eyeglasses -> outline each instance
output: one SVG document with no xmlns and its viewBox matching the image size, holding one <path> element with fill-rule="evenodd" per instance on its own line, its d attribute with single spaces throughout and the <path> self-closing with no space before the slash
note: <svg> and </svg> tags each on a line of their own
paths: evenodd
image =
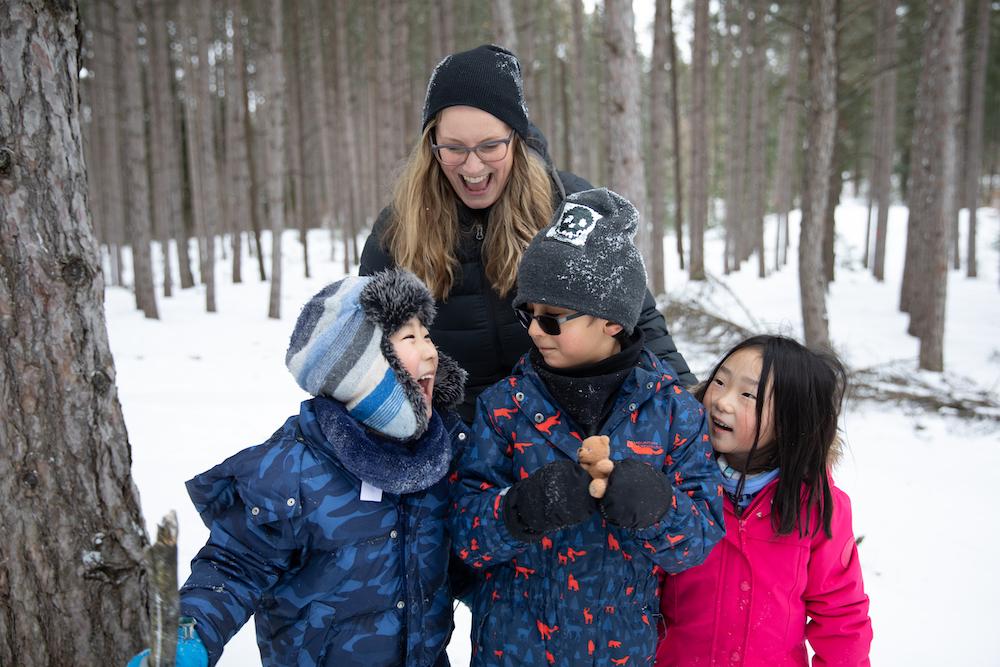
<svg viewBox="0 0 1000 667">
<path fill-rule="evenodd" d="M 542 331 L 548 335 L 557 336 L 561 334 L 561 324 L 585 315 L 582 311 L 560 317 L 549 315 L 535 315 L 521 308 L 516 308 L 515 313 L 521 324 L 527 329 L 530 327 L 532 320 L 537 321 Z"/>
<path fill-rule="evenodd" d="M 431 143 L 432 150 L 439 161 L 446 166 L 458 166 L 464 164 L 471 152 L 475 152 L 478 158 L 484 162 L 496 162 L 504 159 L 508 152 L 509 145 L 514 135 L 514 129 L 507 138 L 486 141 L 472 147 L 461 145 L 448 145 Z"/>
</svg>

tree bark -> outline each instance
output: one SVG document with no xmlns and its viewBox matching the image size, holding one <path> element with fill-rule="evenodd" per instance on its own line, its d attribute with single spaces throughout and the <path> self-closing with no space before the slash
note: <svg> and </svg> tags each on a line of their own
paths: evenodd
<svg viewBox="0 0 1000 667">
<path fill-rule="evenodd" d="M 263 111 L 266 117 L 267 175 L 267 188 L 268 210 L 271 234 L 271 281 L 269 295 L 268 317 L 280 320 L 280 302 L 282 275 L 282 232 L 284 228 L 285 143 L 285 106 L 282 93 L 284 89 L 283 42 L 283 3 L 274 2 L 269 5 L 269 24 L 266 28 L 267 40 L 262 70 L 264 77 L 263 87 L 266 103 Z"/>
<path fill-rule="evenodd" d="M 80 128 L 77 4 L 20 0 L 7 4 L 0 26 L 0 152 L 0 358 L 0 438 L 4 451 L 0 468 L 0 657 L 3 665 L 89 665 L 122 664 L 148 643 L 147 576 L 142 560 L 147 541 L 136 489 L 130 475 L 130 448 L 114 381 L 114 364 L 108 342 L 103 307 L 104 282 L 87 209 L 87 182 Z"/>
<path fill-rule="evenodd" d="M 148 79 L 151 146 L 150 159 L 153 191 L 152 206 L 152 226 L 162 246 L 163 264 L 163 292 L 166 297 L 172 296 L 173 282 L 170 243 L 175 236 L 180 225 L 181 211 L 179 161 L 180 157 L 172 83 L 173 69 L 170 62 L 170 49 L 166 13 L 163 2 L 151 1 L 147 3 L 150 70 Z"/>
<path fill-rule="evenodd" d="M 116 0 L 117 10 L 117 25 L 122 51 L 121 71 L 124 87 L 125 134 L 126 174 L 126 196 L 127 218 L 132 255 L 133 283 L 136 305 L 148 319 L 159 319 L 152 273 L 149 176 L 144 115 L 145 111 L 138 51 L 139 34 L 135 0 Z"/>
<path fill-rule="evenodd" d="M 589 79 L 586 64 L 586 45 L 588 41 L 585 26 L 583 0 L 570 0 L 572 24 L 572 37 L 569 41 L 568 47 L 572 75 L 570 83 L 570 98 L 575 101 L 572 109 L 566 110 L 567 124 L 566 131 L 569 138 L 569 167 L 572 172 L 585 178 L 589 176 L 593 178 L 596 171 L 594 163 L 596 159 L 595 142 L 593 138 L 595 134 L 594 105 L 588 91 L 587 83 Z"/>
<path fill-rule="evenodd" d="M 608 57 L 609 128 L 610 146 L 609 156 L 610 168 L 609 184 L 612 189 L 631 201 L 639 213 L 639 225 L 636 237 L 636 243 L 648 267 L 652 260 L 652 247 L 651 226 L 647 215 L 645 170 L 641 142 L 641 123 L 639 66 L 634 31 L 634 17 L 630 0 L 607 0 L 605 4 L 605 44 Z"/>
<path fill-rule="evenodd" d="M 791 36 L 788 54 L 788 68 L 783 95 L 783 108 L 778 131 L 778 141 L 775 171 L 774 201 L 777 218 L 776 223 L 775 270 L 780 269 L 787 262 L 788 234 L 788 216 L 792 206 L 793 181 L 794 165 L 801 143 L 799 136 L 799 120 L 801 112 L 801 98 L 799 91 L 801 66 L 800 65 L 804 33 L 801 18 L 791 27 Z"/>
<path fill-rule="evenodd" d="M 234 39 L 234 59 L 238 62 L 243 62 L 243 66 L 239 68 L 241 101 L 243 106 L 243 138 L 246 154 L 247 173 L 249 185 L 247 203 L 258 268 L 258 273 L 260 281 L 266 281 L 267 277 L 261 245 L 262 217 L 259 206 L 260 194 L 260 180 L 258 174 L 256 145 L 252 120 L 250 112 L 250 93 L 246 63 L 246 52 L 243 39 Z M 246 12 L 248 16 L 248 22 L 252 20 L 252 14 Z"/>
<path fill-rule="evenodd" d="M 300 20 L 301 4 L 287 4 L 287 31 L 291 39 L 286 43 L 285 56 L 288 61 L 286 81 L 288 95 L 283 97 L 282 103 L 287 98 L 285 113 L 287 131 L 285 139 L 286 174 L 284 178 L 287 193 L 285 209 L 289 219 L 286 223 L 298 229 L 303 253 L 303 265 L 305 279 L 311 276 L 309 257 L 308 234 L 305 199 L 306 191 L 305 187 L 306 171 L 304 161 L 307 150 L 304 140 L 304 115 L 303 111 L 304 99 L 302 71 L 305 67 L 302 51 Z"/>
<path fill-rule="evenodd" d="M 959 53 L 963 3 L 933 2 L 928 8 L 928 26 L 925 35 L 911 149 L 912 163 L 909 207 L 908 250 L 904 275 L 909 288 L 910 333 L 920 338 L 919 367 L 925 370 L 943 371 L 943 339 L 949 256 L 949 235 L 957 180 L 956 131 L 959 91 Z"/>
<path fill-rule="evenodd" d="M 873 84 L 874 102 L 873 116 L 874 120 L 874 160 L 872 181 L 873 197 L 877 211 L 872 268 L 873 275 L 877 281 L 884 281 L 886 244 L 888 216 L 891 203 L 891 180 L 894 156 L 896 117 L 896 76 L 897 25 L 896 14 L 897 0 L 884 0 L 877 4 L 876 39 L 876 70 L 878 74 Z"/>
<path fill-rule="evenodd" d="M 650 118 L 649 189 L 652 263 L 647 266 L 653 294 L 658 294 L 666 288 L 663 243 L 663 232 L 667 216 L 667 202 L 666 163 L 668 158 L 667 137 L 668 124 L 666 90 L 668 58 L 668 46 L 667 13 L 670 9 L 670 0 L 656 0 L 652 60 L 650 71 Z"/>
<path fill-rule="evenodd" d="M 333 1 L 336 51 L 336 76 L 338 113 L 341 123 L 340 129 L 341 133 L 340 141 L 347 164 L 359 164 L 358 133 L 355 116 L 351 109 L 355 107 L 352 100 L 352 89 L 348 66 L 347 13 L 344 0 Z M 363 207 L 359 169 L 347 169 L 348 199 L 343 203 L 347 213 L 342 216 L 341 230 L 344 244 L 345 264 L 350 254 L 350 245 L 349 240 L 360 224 Z"/>
<path fill-rule="evenodd" d="M 820 346 L 829 344 L 829 329 L 825 299 L 825 281 L 822 257 L 823 226 L 829 197 L 830 171 L 832 166 L 837 122 L 836 89 L 838 74 L 837 54 L 835 49 L 838 17 L 838 0 L 811 0 L 809 7 L 810 30 L 809 35 L 810 76 L 809 117 L 809 141 L 806 174 L 806 187 L 808 191 L 808 207 L 804 206 L 799 241 L 799 277 L 804 336 L 807 345 Z"/>
<path fill-rule="evenodd" d="M 674 163 L 675 216 L 674 221 L 676 247 L 680 270 L 685 269 L 685 262 L 683 240 L 683 222 L 684 200 L 683 194 L 682 145 L 680 129 L 680 95 L 678 83 L 678 61 L 676 51 L 676 37 L 673 18 L 672 3 L 668 0 L 667 5 L 667 37 L 670 67 L 671 93 L 671 117 Z"/>
<path fill-rule="evenodd" d="M 217 312 L 215 278 L 216 237 L 220 230 L 218 215 L 221 205 L 215 144 L 214 110 L 216 99 L 210 87 L 210 62 L 208 54 L 213 32 L 211 17 L 213 5 L 206 2 L 195 2 L 196 21 L 194 25 L 198 52 L 198 66 L 195 70 L 197 102 L 196 125 L 198 132 L 198 145 L 204 182 L 201 191 L 203 199 L 202 209 L 203 243 L 201 279 L 206 289 L 206 312 Z"/>
<path fill-rule="evenodd" d="M 764 14 L 767 10 L 763 0 L 753 0 L 750 6 L 753 16 L 750 22 L 751 41 L 750 72 L 751 85 L 748 148 L 748 160 L 749 166 L 746 195 L 748 215 L 746 252 L 756 251 L 758 262 L 758 277 L 766 277 L 766 267 L 764 249 L 764 216 L 767 197 L 767 85 L 766 38 L 764 32 Z"/>
<path fill-rule="evenodd" d="M 497 44 L 502 46 L 516 54 L 518 51 L 518 44 L 513 15 L 511 0 L 491 0 L 491 7 L 493 20 L 494 34 Z"/>
<path fill-rule="evenodd" d="M 704 233 L 707 225 L 708 209 L 708 112 L 707 99 L 709 68 L 709 0 L 695 0 L 694 34 L 692 49 L 692 96 L 691 119 L 691 165 L 689 198 L 690 204 L 690 279 L 695 280 L 704 280 Z"/>
<path fill-rule="evenodd" d="M 982 156 L 985 85 L 990 33 L 990 0 L 977 0 L 976 33 L 974 45 L 973 68 L 969 78 L 969 102 L 966 129 L 966 149 L 964 173 L 965 177 L 963 197 L 963 205 L 968 209 L 967 252 L 967 277 L 977 277 L 977 215 L 979 184 L 982 166 Z"/>
</svg>

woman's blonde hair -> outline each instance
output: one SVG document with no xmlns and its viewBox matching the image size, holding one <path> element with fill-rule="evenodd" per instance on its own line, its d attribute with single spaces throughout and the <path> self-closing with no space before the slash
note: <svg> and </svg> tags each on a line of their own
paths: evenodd
<svg viewBox="0 0 1000 667">
<path fill-rule="evenodd" d="M 386 246 L 397 265 L 411 271 L 424 281 L 436 299 L 445 300 L 454 285 L 459 268 L 456 252 L 458 244 L 459 224 L 456 206 L 457 195 L 433 156 L 430 135 L 437 122 L 436 118 L 429 123 L 411 154 L 396 184 L 393 195 L 393 215 L 386 234 Z M 529 151 L 516 134 L 512 143 L 513 161 L 508 182 L 490 211 L 482 250 L 487 280 L 500 296 L 506 296 L 516 284 L 517 268 L 525 248 L 538 231 L 548 224 L 553 212 L 552 187 L 541 159 Z"/>
</svg>

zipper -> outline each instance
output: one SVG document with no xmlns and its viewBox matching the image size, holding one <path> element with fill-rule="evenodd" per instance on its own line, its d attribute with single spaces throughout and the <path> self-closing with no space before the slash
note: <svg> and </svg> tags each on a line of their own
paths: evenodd
<svg viewBox="0 0 1000 667">
<path fill-rule="evenodd" d="M 483 227 L 481 223 L 476 223 L 474 227 L 476 240 L 480 242 L 484 240 L 484 234 Z"/>
<path fill-rule="evenodd" d="M 409 593 L 406 551 L 406 543 L 408 528 L 406 507 L 404 498 L 401 496 L 399 500 L 399 540 L 400 556 L 402 576 L 402 600 L 405 604 L 404 608 L 400 610 L 402 614 L 402 621 L 405 629 L 404 634 L 404 638 L 409 636 L 409 628 L 408 618 L 410 614 L 409 606 L 412 604 Z M 404 639 L 403 648 L 403 655 L 404 663 L 409 651 L 408 640 Z"/>
</svg>

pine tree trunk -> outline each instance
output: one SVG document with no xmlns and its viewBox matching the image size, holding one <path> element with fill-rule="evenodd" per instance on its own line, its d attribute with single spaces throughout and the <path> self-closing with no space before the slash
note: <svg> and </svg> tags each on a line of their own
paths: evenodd
<svg viewBox="0 0 1000 667">
<path fill-rule="evenodd" d="M 496 43 L 516 54 L 518 53 L 518 45 L 511 3 L 512 0 L 491 0 L 491 7 L 493 20 L 494 34 Z"/>
<path fill-rule="evenodd" d="M 247 204 L 253 239 L 252 249 L 254 249 L 258 267 L 258 274 L 260 281 L 266 281 L 267 277 L 261 245 L 262 222 L 259 203 L 260 199 L 260 180 L 258 176 L 258 167 L 256 145 L 252 120 L 250 112 L 250 94 L 247 71 L 246 52 L 243 39 L 234 39 L 234 58 L 236 62 L 242 62 L 244 66 L 238 67 L 243 122 L 243 141 L 245 148 L 248 183 Z M 248 21 L 252 21 L 254 15 L 247 11 Z"/>
<path fill-rule="evenodd" d="M 196 5 L 195 35 L 197 42 L 199 64 L 195 71 L 197 103 L 196 120 L 199 154 L 202 170 L 201 175 L 204 180 L 201 190 L 202 196 L 202 230 L 203 234 L 202 273 L 201 279 L 206 288 L 206 312 L 216 312 L 215 264 L 216 238 L 220 231 L 218 216 L 221 204 L 215 147 L 214 108 L 216 99 L 210 88 L 210 64 L 208 55 L 212 34 L 211 15 L 213 4 L 186 0 Z"/>
<path fill-rule="evenodd" d="M 791 36 L 788 54 L 788 68 L 783 95 L 783 109 L 779 124 L 777 153 L 776 153 L 774 202 L 777 217 L 776 224 L 775 269 L 780 269 L 786 262 L 788 231 L 788 216 L 792 207 L 793 177 L 796 156 L 801 145 L 799 137 L 799 120 L 801 112 L 801 98 L 799 94 L 801 53 L 803 48 L 803 28 L 799 19 L 791 28 Z"/>
<path fill-rule="evenodd" d="M 107 336 L 103 305 L 104 282 L 87 209 L 87 180 L 80 127 L 77 4 L 18 0 L 6 4 L 0 29 L 0 132 L 3 142 L 0 176 L 0 334 L 3 351 L 0 372 L 0 436 L 4 451 L 4 472 L 0 477 L 0 665 L 122 665 L 148 642 L 148 581 L 143 559 L 147 540 L 137 492 L 130 475 L 130 449 L 114 382 L 115 370 Z"/>
<path fill-rule="evenodd" d="M 168 297 L 172 295 L 173 283 L 170 241 L 176 236 L 181 216 L 180 182 L 179 167 L 180 153 L 177 136 L 175 110 L 172 87 L 173 69 L 170 63 L 170 49 L 165 8 L 162 2 L 147 2 L 150 72 L 148 77 L 151 148 L 150 159 L 153 189 L 152 224 L 156 234 L 162 245 L 163 263 L 163 294 Z"/>
<path fill-rule="evenodd" d="M 911 294 L 911 333 L 920 337 L 919 367 L 924 370 L 943 371 L 943 334 L 948 271 L 950 226 L 954 208 L 957 161 L 955 128 L 958 116 L 960 31 L 962 26 L 962 3 L 935 2 L 928 9 L 928 27 L 925 37 L 913 132 L 908 240 L 912 239 L 912 255 L 907 256 Z"/>
<path fill-rule="evenodd" d="M 296 4 L 287 6 L 290 13 L 288 17 L 290 40 L 287 44 L 288 72 L 286 79 L 289 94 L 287 98 L 290 104 L 287 108 L 287 134 L 286 138 L 287 174 L 285 182 L 293 203 L 285 209 L 292 212 L 288 222 L 299 230 L 299 239 L 302 246 L 304 275 L 308 279 L 311 275 L 308 244 L 308 225 L 305 213 L 305 182 L 306 170 L 304 162 L 307 149 L 304 138 L 304 97 L 302 75 L 305 65 L 302 53 L 300 5 Z"/>
<path fill-rule="evenodd" d="M 666 24 L 668 20 L 669 0 L 656 0 L 652 60 L 650 71 L 650 118 L 649 189 L 652 263 L 646 266 L 653 294 L 658 294 L 666 288 L 663 243 L 663 232 L 667 216 L 667 201 L 666 164 L 668 157 L 667 139 L 668 117 L 668 103 L 666 96 L 668 49 Z"/>
<path fill-rule="evenodd" d="M 280 319 L 280 304 L 282 273 L 282 232 L 284 228 L 285 142 L 285 113 L 283 96 L 284 84 L 283 49 L 283 16 L 282 3 L 275 2 L 269 5 L 270 10 L 265 60 L 263 65 L 265 100 L 267 160 L 267 190 L 271 237 L 271 281 L 269 299 L 268 318 Z"/>
<path fill-rule="evenodd" d="M 707 224 L 708 208 L 708 116 L 707 99 L 709 68 L 708 58 L 709 54 L 709 0 L 695 0 L 694 35 L 692 50 L 692 85 L 691 130 L 691 165 L 689 197 L 690 205 L 690 276 L 692 280 L 704 280 L 704 235 Z"/>
<path fill-rule="evenodd" d="M 134 0 L 117 0 L 117 26 L 122 48 L 121 72 L 124 84 L 125 130 L 127 219 L 130 231 L 134 291 L 137 308 L 149 319 L 158 319 L 158 315 L 152 271 L 151 245 L 151 224 L 149 206 L 149 180 L 144 113 L 144 105 L 138 48 L 139 31 Z"/>
<path fill-rule="evenodd" d="M 990 26 L 990 0 L 978 0 L 977 5 L 973 68 L 969 78 L 970 91 L 966 130 L 966 149 L 964 173 L 965 177 L 963 197 L 963 205 L 968 209 L 967 254 L 967 276 L 971 278 L 978 276 L 976 251 L 977 235 L 977 214 L 979 186 L 982 164 L 985 83 L 989 50 Z"/>
<path fill-rule="evenodd" d="M 766 267 L 764 249 L 764 220 L 767 186 L 767 114 L 766 38 L 763 25 L 766 8 L 761 0 L 753 0 L 750 6 L 753 16 L 750 23 L 752 54 L 750 58 L 750 112 L 748 145 L 747 206 L 748 218 L 746 252 L 756 251 L 758 262 L 758 277 L 766 278 Z"/>
<path fill-rule="evenodd" d="M 231 276 L 233 283 L 242 283 L 242 239 L 250 214 L 248 203 L 249 188 L 247 148 L 244 137 L 245 111 L 241 86 L 241 78 L 246 66 L 242 44 L 244 37 L 243 21 L 244 15 L 237 0 L 227 0 L 227 7 L 232 19 L 232 59 L 226 70 L 226 93 L 224 111 L 226 117 L 224 154 L 227 165 L 227 184 L 225 193 L 229 202 L 229 210 L 233 220 L 232 233 L 232 249 L 233 255 Z"/>
<path fill-rule="evenodd" d="M 675 238 L 680 270 L 685 269 L 685 262 L 683 240 L 683 215 L 684 207 L 682 157 L 683 151 L 680 129 L 680 93 L 678 83 L 678 63 L 676 51 L 676 39 L 671 1 L 667 0 L 666 15 L 667 20 L 666 24 L 671 86 L 671 117 L 674 163 L 675 219 Z"/>
<path fill-rule="evenodd" d="M 568 44 L 570 65 L 572 74 L 570 82 L 570 96 L 574 103 L 572 109 L 568 109 L 566 114 L 567 122 L 566 132 L 569 138 L 569 167 L 572 172 L 585 178 L 595 175 L 594 162 L 596 158 L 593 115 L 594 106 L 588 93 L 587 84 L 586 52 L 587 36 L 584 25 L 584 12 L 582 0 L 570 0 L 572 27 L 572 36 Z"/>
<path fill-rule="evenodd" d="M 873 275 L 877 281 L 884 281 L 885 267 L 886 239 L 888 227 L 888 216 L 891 203 L 891 181 L 895 145 L 896 85 L 897 76 L 895 63 L 897 46 L 896 0 L 885 0 L 877 4 L 876 41 L 876 70 L 878 74 L 873 85 L 874 99 L 874 164 L 872 181 L 873 197 L 877 211 L 872 268 Z"/>
<path fill-rule="evenodd" d="M 809 47 L 810 67 L 809 125 L 808 132 L 809 140 L 806 173 L 806 188 L 808 192 L 808 206 L 803 206 L 799 246 L 799 277 L 805 344 L 812 346 L 828 345 L 829 341 L 829 329 L 825 299 L 825 282 L 822 255 L 823 228 L 829 197 L 830 171 L 832 167 L 837 123 L 836 89 L 838 74 L 837 67 L 836 38 L 838 15 L 838 0 L 811 0 L 809 8 L 810 20 Z"/>
<path fill-rule="evenodd" d="M 344 0 L 337 0 L 333 2 L 336 50 L 336 76 L 338 115 L 341 122 L 340 129 L 341 133 L 340 140 L 347 164 L 359 164 L 358 130 L 355 115 L 352 111 L 355 106 L 352 97 L 352 89 L 348 63 L 347 20 L 347 10 Z M 358 169 L 347 169 L 348 198 L 343 203 L 346 210 L 341 230 L 344 240 L 345 263 L 349 254 L 349 240 L 354 234 L 361 222 L 361 217 L 364 206 L 361 196 L 361 181 Z"/>
<path fill-rule="evenodd" d="M 641 137 L 641 123 L 639 66 L 634 31 L 634 17 L 630 0 L 608 0 L 605 4 L 605 45 L 608 58 L 609 129 L 610 145 L 609 158 L 610 168 L 609 187 L 631 201 L 639 212 L 639 228 L 636 235 L 636 243 L 648 267 L 652 260 L 652 240 L 646 202 L 646 182 Z"/>
</svg>

